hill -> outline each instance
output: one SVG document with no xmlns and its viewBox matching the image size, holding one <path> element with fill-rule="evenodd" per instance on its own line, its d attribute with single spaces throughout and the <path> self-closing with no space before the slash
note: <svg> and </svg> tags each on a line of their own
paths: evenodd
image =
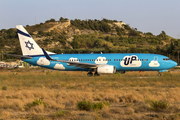
<svg viewBox="0 0 180 120">
<path fill-rule="evenodd" d="M 97 53 L 101 52 L 108 53 L 132 53 L 136 52 L 145 53 L 156 53 L 165 55 L 175 60 L 177 59 L 177 54 L 180 47 L 180 44 L 178 40 L 173 38 L 169 36 L 163 31 L 157 36 L 149 32 L 145 33 L 137 30 L 137 28 L 132 28 L 128 25 L 121 21 L 111 20 L 106 19 L 100 20 L 79 20 L 81 19 L 70 20 L 61 17 L 58 22 L 53 19 L 48 20 L 43 23 L 37 24 L 32 26 L 26 25 L 27 30 L 38 44 L 42 47 L 50 51 L 58 53 L 88 53 L 91 51 Z M 7 51 L 10 53 L 18 54 L 22 54 L 19 43 L 17 34 L 16 29 L 7 29 L 9 30 L 2 29 L 0 32 L 0 50 Z M 4 58 L 8 59 L 8 55 Z"/>
</svg>

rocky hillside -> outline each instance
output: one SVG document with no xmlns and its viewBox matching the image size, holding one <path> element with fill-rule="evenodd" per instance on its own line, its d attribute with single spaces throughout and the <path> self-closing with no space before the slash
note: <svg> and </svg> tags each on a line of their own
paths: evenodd
<svg viewBox="0 0 180 120">
<path fill-rule="evenodd" d="M 165 32 L 162 31 L 159 36 L 163 36 L 164 37 L 159 39 L 159 37 L 154 35 L 151 33 L 145 33 L 138 31 L 137 32 L 137 28 L 132 28 L 128 25 L 121 21 L 122 22 L 108 20 L 104 19 L 100 21 L 98 20 L 88 20 L 84 21 L 78 20 L 65 20 L 62 18 L 64 20 L 56 21 L 50 20 L 35 26 L 27 26 L 26 28 L 31 34 L 36 41 L 43 47 L 50 49 L 57 47 L 60 49 L 72 49 L 83 48 L 81 49 L 94 48 L 98 46 L 96 46 L 95 42 L 101 42 L 104 44 L 99 46 L 98 45 L 99 48 L 110 47 L 123 47 L 123 46 L 127 48 L 131 46 L 145 46 L 158 45 L 162 46 L 169 42 L 171 38 L 168 37 Z M 90 46 L 88 45 L 81 45 L 87 43 L 87 41 L 93 42 L 94 44 Z M 94 36 L 96 40 L 94 42 L 90 37 Z M 80 38 L 84 38 L 84 40 L 80 40 Z M 142 40 L 136 40 L 140 38 Z M 101 41 L 97 40 L 101 39 Z"/>
<path fill-rule="evenodd" d="M 121 21 L 111 20 L 106 19 L 100 20 L 81 20 L 77 19 L 73 20 L 69 20 L 61 17 L 58 22 L 53 19 L 48 20 L 43 23 L 37 24 L 32 26 L 26 25 L 27 30 L 38 44 L 42 47 L 50 51 L 58 53 L 89 53 L 90 51 L 97 52 L 112 52 L 121 53 L 126 52 L 157 53 L 166 55 L 171 54 L 176 55 L 179 48 L 179 41 L 170 37 L 163 31 L 157 36 L 149 32 L 145 33 L 141 32 L 137 28 L 133 28 Z M 7 30 L 3 29 L 0 31 L 0 50 L 8 51 L 17 54 L 21 54 L 21 51 L 17 35 L 16 28 L 12 29 Z"/>
<path fill-rule="evenodd" d="M 57 47 L 57 46 L 62 49 L 69 47 L 67 48 L 73 49 L 73 46 L 70 44 L 73 42 L 74 38 L 74 36 L 87 35 L 97 34 L 101 32 L 103 33 L 100 33 L 106 35 L 104 36 L 114 35 L 116 36 L 118 34 L 115 27 L 124 28 L 125 23 L 123 22 L 115 22 L 112 24 L 110 23 L 106 24 L 110 27 L 111 31 L 105 32 L 104 33 L 100 30 L 95 30 L 84 28 L 79 28 L 78 26 L 72 25 L 70 20 L 67 20 L 62 22 L 60 21 L 47 22 L 43 24 L 32 26 L 27 26 L 26 28 L 31 34 L 36 42 L 43 44 L 43 42 L 45 46 L 42 47 L 52 48 Z M 63 39 L 64 40 L 61 40 L 59 39 Z M 47 42 L 49 43 L 46 43 Z"/>
</svg>

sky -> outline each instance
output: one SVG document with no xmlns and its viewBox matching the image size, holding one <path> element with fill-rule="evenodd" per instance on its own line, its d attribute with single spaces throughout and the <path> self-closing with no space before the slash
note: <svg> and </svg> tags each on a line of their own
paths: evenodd
<svg viewBox="0 0 180 120">
<path fill-rule="evenodd" d="M 168 35 L 175 38 L 180 38 L 180 0 L 122 0 L 0 0 L 0 30 L 3 29 L 15 28 L 16 25 L 22 25 L 24 26 L 29 25 L 33 25 L 43 23 L 47 20 L 49 20 L 52 18 L 58 21 L 60 17 L 64 17 L 70 20 L 79 19 L 83 20 L 88 19 L 96 19 L 100 20 L 104 18 L 112 20 L 122 21 L 131 26 L 129 27 L 137 28 L 138 31 L 144 32 L 150 32 L 156 35 L 160 34 L 163 30 Z"/>
</svg>

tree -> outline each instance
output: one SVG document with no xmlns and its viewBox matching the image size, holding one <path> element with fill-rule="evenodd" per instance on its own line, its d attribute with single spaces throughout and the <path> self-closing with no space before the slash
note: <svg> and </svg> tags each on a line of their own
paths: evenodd
<svg viewBox="0 0 180 120">
<path fill-rule="evenodd" d="M 145 33 L 145 35 L 152 36 L 154 35 L 150 32 L 146 32 L 148 33 Z"/>
<path fill-rule="evenodd" d="M 123 27 L 127 30 L 131 30 L 130 26 L 128 25 L 123 24 Z"/>
<path fill-rule="evenodd" d="M 41 30 L 39 31 L 38 32 L 39 35 L 43 35 L 45 33 Z"/>
<path fill-rule="evenodd" d="M 71 45 L 73 48 L 74 49 L 78 49 L 79 47 L 79 45 L 77 41 L 75 39 L 71 44 Z"/>
<path fill-rule="evenodd" d="M 59 21 L 63 21 L 65 19 L 62 17 L 60 17 Z"/>
<path fill-rule="evenodd" d="M 166 37 L 166 33 L 163 31 L 157 36 L 162 38 Z"/>
<path fill-rule="evenodd" d="M 45 21 L 45 23 L 51 22 L 55 22 L 55 19 L 52 18 L 52 19 Z"/>
<path fill-rule="evenodd" d="M 128 34 L 130 35 L 128 36 L 139 36 L 141 35 L 137 32 L 139 31 L 131 30 L 130 30 Z"/>
<path fill-rule="evenodd" d="M 106 23 L 102 21 L 101 20 L 101 25 L 100 29 L 102 32 L 106 32 L 107 33 L 111 31 L 111 27 Z"/>
<path fill-rule="evenodd" d="M 66 18 L 60 17 L 59 21 L 61 22 L 65 22 L 69 19 Z"/>
</svg>

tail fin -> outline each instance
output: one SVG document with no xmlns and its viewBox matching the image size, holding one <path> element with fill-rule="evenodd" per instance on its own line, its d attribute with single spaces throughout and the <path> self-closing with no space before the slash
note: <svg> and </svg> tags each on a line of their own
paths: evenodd
<svg viewBox="0 0 180 120">
<path fill-rule="evenodd" d="M 43 51 L 42 50 L 34 40 L 25 29 L 22 25 L 18 25 L 16 26 L 17 30 L 19 39 L 21 47 L 21 48 L 23 55 L 31 55 L 29 56 L 34 55 L 44 55 Z M 48 52 L 48 53 L 53 54 L 55 53 Z"/>
<path fill-rule="evenodd" d="M 43 53 L 42 49 L 41 49 L 29 34 L 22 25 L 18 25 L 16 26 L 17 30 L 19 39 L 21 47 L 21 48 L 23 55 L 42 55 Z"/>
</svg>

